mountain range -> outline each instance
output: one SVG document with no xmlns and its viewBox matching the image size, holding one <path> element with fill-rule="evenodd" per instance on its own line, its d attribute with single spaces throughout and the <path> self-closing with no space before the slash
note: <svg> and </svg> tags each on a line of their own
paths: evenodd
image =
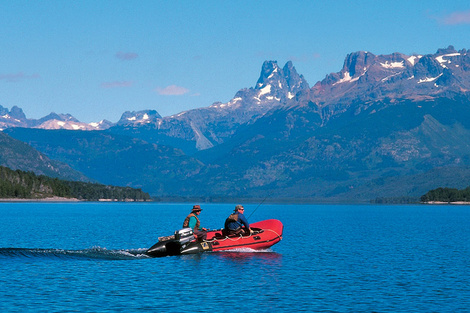
<svg viewBox="0 0 470 313">
<path fill-rule="evenodd" d="M 407 55 L 400 53 L 381 55 L 360 51 L 347 55 L 340 71 L 328 75 L 311 87 L 290 61 L 281 68 L 276 61 L 264 61 L 259 78 L 254 87 L 242 89 L 228 103 L 218 103 L 163 118 L 154 110 L 124 113 L 118 123 L 84 124 L 66 114 L 52 114 L 40 120 L 28 120 L 20 108 L 14 107 L 9 111 L 1 106 L 0 126 L 5 134 L 27 143 L 50 158 L 67 164 L 91 179 L 105 184 L 126 185 L 142 189 L 157 197 L 176 196 L 210 198 L 264 198 L 313 201 L 365 201 L 379 197 L 418 197 L 431 189 L 445 186 L 460 188 L 468 186 L 470 170 L 470 57 L 465 49 L 458 51 L 451 46 L 428 55 Z"/>
</svg>

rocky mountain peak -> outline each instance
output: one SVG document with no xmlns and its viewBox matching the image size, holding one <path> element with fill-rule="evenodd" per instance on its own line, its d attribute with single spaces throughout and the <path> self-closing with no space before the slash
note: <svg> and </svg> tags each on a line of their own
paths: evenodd
<svg viewBox="0 0 470 313">
<path fill-rule="evenodd" d="M 425 98 L 430 99 L 435 98 L 447 93 L 469 92 L 470 88 L 470 57 L 465 49 L 458 52 L 451 45 L 448 48 L 438 50 L 436 54 L 418 55 L 407 55 L 400 53 L 394 53 L 386 55 L 375 55 L 369 52 L 361 51 L 348 54 L 345 59 L 343 67 L 340 72 L 330 74 L 323 80 L 310 89 L 301 100 L 305 103 L 313 102 L 319 105 L 326 114 L 322 118 L 327 119 L 341 113 L 353 106 L 356 113 L 368 107 L 368 103 L 375 101 L 388 105 L 388 99 L 395 99 L 391 102 L 401 99 L 417 100 Z"/>
<path fill-rule="evenodd" d="M 364 73 L 365 69 L 371 65 L 375 61 L 376 57 L 374 54 L 367 52 L 363 51 L 359 51 L 354 53 L 348 54 L 344 62 L 342 72 L 345 73 L 349 73 L 349 76 L 352 77 L 357 76 L 355 75 Z"/>
<path fill-rule="evenodd" d="M 122 114 L 121 118 L 118 122 L 117 125 L 129 125 L 142 124 L 146 124 L 154 122 L 158 119 L 162 118 L 162 116 L 155 110 L 144 110 L 140 111 L 127 111 Z"/>
<path fill-rule="evenodd" d="M 15 106 L 10 110 L 7 109 L 0 105 L 0 129 L 5 129 L 9 127 L 25 127 L 29 126 L 27 124 L 28 120 L 27 120 L 25 115 L 22 110 L 16 106 Z"/>
<path fill-rule="evenodd" d="M 281 69 L 276 61 L 265 61 L 263 64 L 260 76 L 255 86 L 255 90 L 259 90 L 259 95 L 255 98 L 262 100 L 274 100 L 278 102 L 284 102 L 294 97 L 297 92 L 309 88 L 309 85 L 302 75 L 299 75 L 296 70 L 291 61 L 287 62 L 283 68 Z"/>
<path fill-rule="evenodd" d="M 274 82 L 282 81 L 284 79 L 282 74 L 282 70 L 280 68 L 277 63 L 277 61 L 265 61 L 262 66 L 260 76 L 256 84 L 255 89 L 261 89 L 268 85 L 273 83 Z"/>
<path fill-rule="evenodd" d="M 17 107 L 18 106 L 13 106 L 10 112 L 10 116 L 13 118 L 20 120 L 26 120 L 26 116 L 21 108 Z"/>
<path fill-rule="evenodd" d="M 433 55 L 426 55 L 421 57 L 414 67 L 413 70 L 414 77 L 420 80 L 432 78 L 437 77 L 442 74 L 443 68 L 441 65 Z"/>
<path fill-rule="evenodd" d="M 48 115 L 44 117 L 39 120 L 38 121 L 42 123 L 43 122 L 50 120 L 56 120 L 66 122 L 70 121 L 71 122 L 79 122 L 77 119 L 70 114 L 58 114 L 54 112 L 53 112 Z"/>
<path fill-rule="evenodd" d="M 450 45 L 446 48 L 439 48 L 436 53 L 438 55 L 444 54 L 448 54 L 457 53 L 457 52 L 454 47 L 455 46 Z"/>
<path fill-rule="evenodd" d="M 305 79 L 303 75 L 299 75 L 292 63 L 291 61 L 288 61 L 283 68 L 284 77 L 285 77 L 290 92 L 294 94 L 302 90 L 310 88 L 308 83 Z"/>
</svg>

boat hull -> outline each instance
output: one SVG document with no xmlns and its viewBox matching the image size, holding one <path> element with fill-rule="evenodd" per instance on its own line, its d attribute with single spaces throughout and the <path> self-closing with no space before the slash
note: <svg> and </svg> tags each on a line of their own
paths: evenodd
<svg viewBox="0 0 470 313">
<path fill-rule="evenodd" d="M 272 219 L 254 223 L 249 226 L 255 231 L 252 235 L 244 235 L 232 237 L 223 236 L 221 231 L 208 232 L 207 240 L 212 246 L 212 251 L 230 250 L 240 248 L 248 248 L 258 250 L 266 249 L 272 246 L 282 240 L 283 225 L 280 221 Z"/>
<path fill-rule="evenodd" d="M 172 238 L 160 241 L 147 250 L 146 254 L 153 257 L 158 257 L 171 255 L 192 254 L 213 251 L 220 251 L 247 248 L 255 250 L 262 250 L 270 247 L 282 240 L 283 225 L 279 220 L 272 219 L 254 223 L 250 225 L 254 233 L 234 236 L 226 236 L 222 230 L 212 230 L 207 232 L 207 240 L 200 242 L 194 240 L 186 243 L 182 243 Z"/>
</svg>

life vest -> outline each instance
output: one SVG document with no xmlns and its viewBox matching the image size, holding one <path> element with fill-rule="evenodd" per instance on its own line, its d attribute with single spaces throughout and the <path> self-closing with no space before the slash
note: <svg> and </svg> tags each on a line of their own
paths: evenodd
<svg viewBox="0 0 470 313">
<path fill-rule="evenodd" d="M 230 228 L 229 225 L 233 223 L 236 223 L 236 229 L 238 229 L 241 227 L 240 223 L 238 222 L 239 216 L 237 211 L 236 213 L 232 213 L 226 220 L 224 224 L 224 229 L 227 230 L 231 231 L 236 230 Z M 232 226 L 233 228 L 233 225 Z"/>
<path fill-rule="evenodd" d="M 227 219 L 226 221 L 229 222 L 238 222 L 238 219 L 239 215 L 237 211 L 236 213 L 232 213 Z"/>
<path fill-rule="evenodd" d="M 198 218 L 194 213 L 190 213 L 185 219 L 183 224 L 183 228 L 185 228 L 189 227 L 189 221 L 191 217 L 195 217 L 197 221 L 195 226 L 194 230 L 199 230 L 200 224 L 200 222 Z"/>
</svg>

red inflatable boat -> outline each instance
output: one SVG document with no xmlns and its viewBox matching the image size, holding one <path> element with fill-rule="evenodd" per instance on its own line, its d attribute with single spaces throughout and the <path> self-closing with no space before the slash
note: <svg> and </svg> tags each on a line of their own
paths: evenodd
<svg viewBox="0 0 470 313">
<path fill-rule="evenodd" d="M 277 243 L 282 239 L 283 225 L 279 220 L 271 219 L 249 224 L 252 230 L 252 234 L 244 234 L 233 236 L 228 236 L 221 230 L 212 230 L 207 232 L 207 239 L 201 242 L 195 240 L 191 229 L 186 228 L 176 231 L 174 235 L 160 238 L 158 242 L 145 252 L 146 254 L 153 257 L 159 257 L 171 255 L 190 254 L 212 251 L 233 250 L 233 249 L 248 248 L 256 250 L 262 250 L 270 247 Z"/>
</svg>

